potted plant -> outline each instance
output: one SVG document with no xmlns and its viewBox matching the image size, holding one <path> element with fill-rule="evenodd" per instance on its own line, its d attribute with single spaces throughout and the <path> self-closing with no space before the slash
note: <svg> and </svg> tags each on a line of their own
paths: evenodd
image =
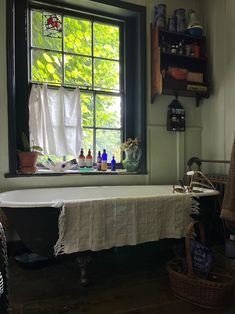
<svg viewBox="0 0 235 314">
<path fill-rule="evenodd" d="M 34 145 L 30 146 L 28 138 L 24 132 L 22 132 L 21 138 L 22 146 L 22 150 L 18 151 L 19 162 L 20 164 L 20 169 L 21 173 L 27 174 L 31 174 L 36 172 L 37 170 L 37 163 L 38 155 L 41 154 L 41 153 L 43 149 L 39 146 Z"/>
</svg>

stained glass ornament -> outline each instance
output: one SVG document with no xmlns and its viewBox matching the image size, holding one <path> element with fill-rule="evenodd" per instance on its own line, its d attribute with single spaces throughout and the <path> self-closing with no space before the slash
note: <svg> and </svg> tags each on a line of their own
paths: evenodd
<svg viewBox="0 0 235 314">
<path fill-rule="evenodd" d="M 43 13 L 43 35 L 47 37 L 61 38 L 62 36 L 62 23 L 61 16 L 56 14 L 53 14 Z"/>
</svg>

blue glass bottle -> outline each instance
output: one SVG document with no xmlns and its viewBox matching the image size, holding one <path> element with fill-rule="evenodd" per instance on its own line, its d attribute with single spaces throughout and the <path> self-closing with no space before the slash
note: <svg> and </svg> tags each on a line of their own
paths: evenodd
<svg viewBox="0 0 235 314">
<path fill-rule="evenodd" d="M 107 160 L 107 154 L 105 149 L 104 148 L 101 158 L 102 158 L 101 161 L 101 171 L 107 171 L 108 167 Z"/>
<path fill-rule="evenodd" d="M 114 155 L 113 155 L 111 163 L 111 171 L 116 171 L 116 161 Z"/>
</svg>

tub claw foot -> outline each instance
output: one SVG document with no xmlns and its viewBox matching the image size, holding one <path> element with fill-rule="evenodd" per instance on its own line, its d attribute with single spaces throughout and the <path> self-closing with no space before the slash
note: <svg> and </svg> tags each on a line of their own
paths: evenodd
<svg viewBox="0 0 235 314">
<path fill-rule="evenodd" d="M 84 287 L 88 285 L 89 283 L 89 281 L 87 271 L 87 267 L 89 263 L 91 260 L 91 256 L 87 255 L 81 255 L 77 257 L 77 261 L 80 269 L 80 285 Z"/>
</svg>

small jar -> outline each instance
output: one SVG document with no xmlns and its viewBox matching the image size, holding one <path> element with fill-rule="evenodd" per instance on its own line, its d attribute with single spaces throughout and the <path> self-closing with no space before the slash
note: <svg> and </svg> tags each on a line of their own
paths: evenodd
<svg viewBox="0 0 235 314">
<path fill-rule="evenodd" d="M 177 16 L 173 15 L 169 17 L 168 20 L 168 24 L 167 28 L 169 32 L 176 32 L 176 17 Z"/>
<path fill-rule="evenodd" d="M 171 46 L 171 50 L 169 51 L 173 54 L 176 54 L 177 50 L 176 51 L 176 47 L 173 43 Z"/>
<path fill-rule="evenodd" d="M 196 44 L 194 44 L 194 57 L 196 58 L 200 58 L 200 46 Z"/>
<path fill-rule="evenodd" d="M 191 45 L 186 45 L 185 48 L 185 52 L 186 56 L 190 56 L 191 54 Z"/>
<path fill-rule="evenodd" d="M 155 26 L 161 28 L 161 29 L 165 29 L 166 27 L 166 5 L 164 4 L 160 4 L 155 6 L 154 15 L 154 20 Z"/>
<path fill-rule="evenodd" d="M 184 32 L 186 28 L 185 10 L 184 8 L 183 8 L 179 8 L 175 10 L 175 15 L 177 20 L 176 24 L 177 32 Z"/>
<path fill-rule="evenodd" d="M 183 55 L 184 53 L 184 47 L 182 42 L 179 43 L 178 53 L 179 55 Z"/>
</svg>

